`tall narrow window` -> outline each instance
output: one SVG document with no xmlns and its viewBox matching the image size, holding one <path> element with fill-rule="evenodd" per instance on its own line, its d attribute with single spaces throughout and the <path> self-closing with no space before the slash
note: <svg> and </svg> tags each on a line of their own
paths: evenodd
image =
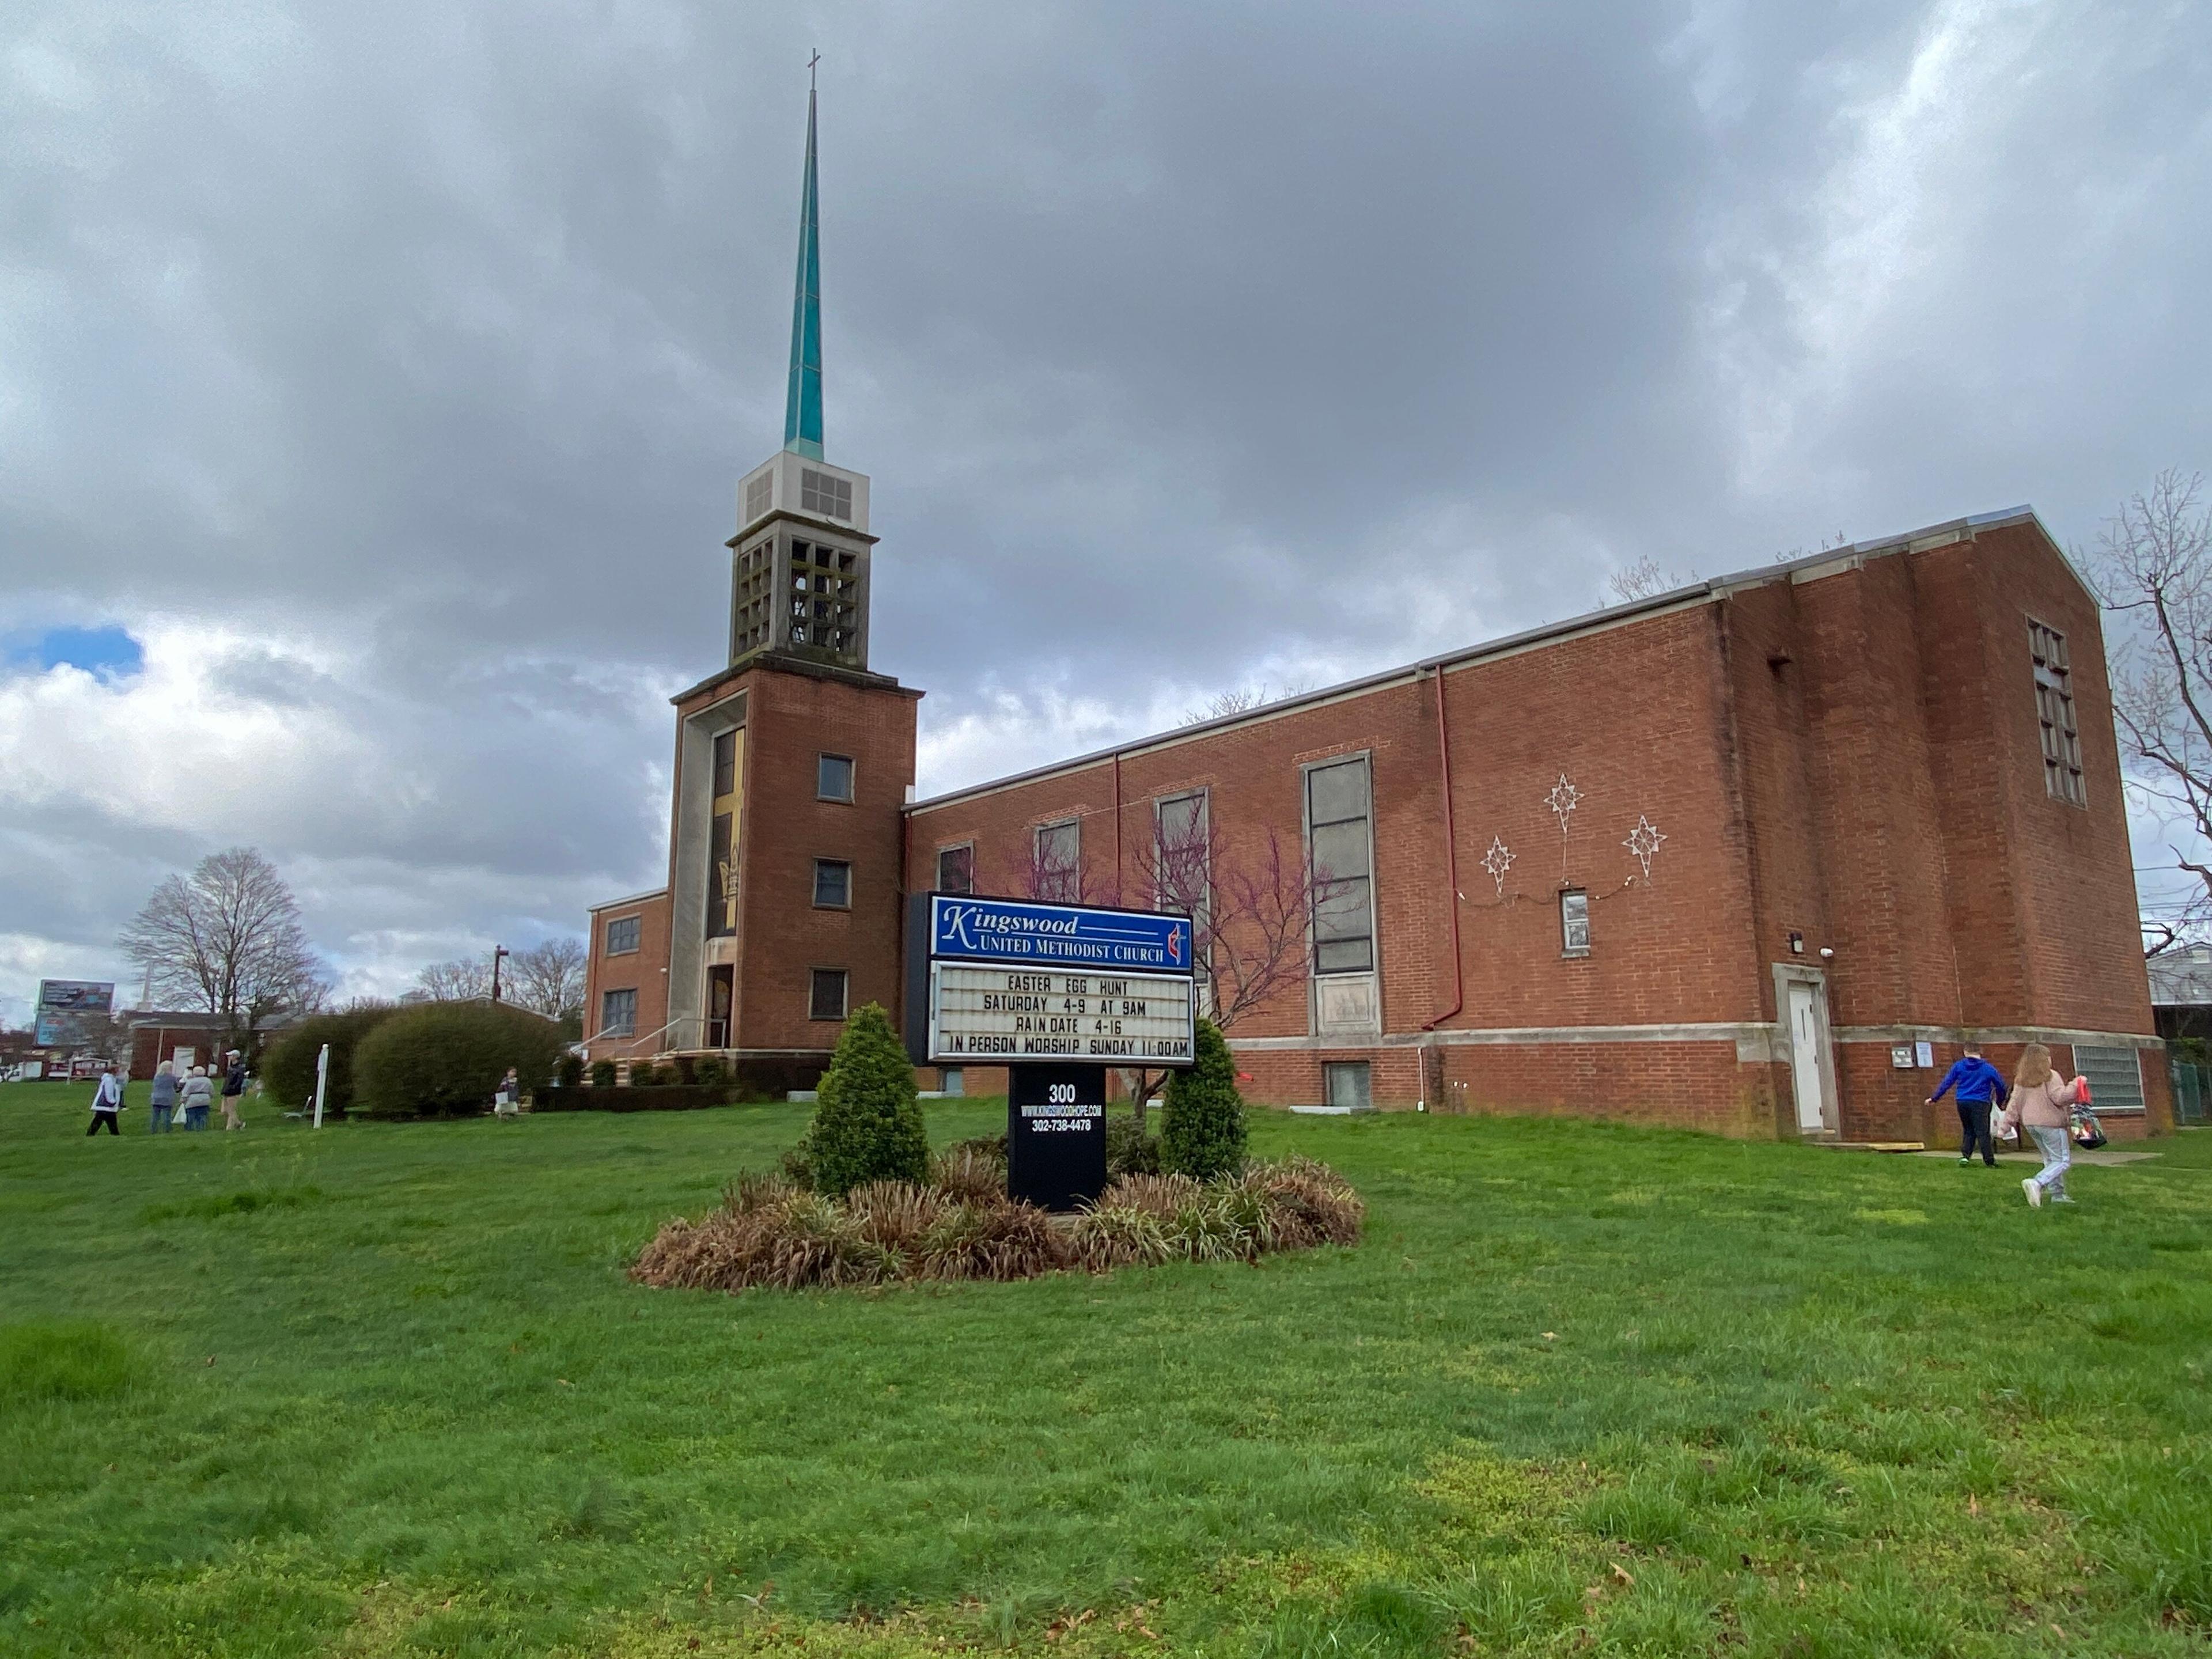
<svg viewBox="0 0 2212 1659">
<path fill-rule="evenodd" d="M 2070 663 L 2064 635 L 2031 619 L 2028 626 L 2047 794 L 2078 805 L 2087 802 L 2070 680 Z"/>
<path fill-rule="evenodd" d="M 844 860 L 818 859 L 814 861 L 813 904 L 815 908 L 850 908 L 852 864 Z"/>
<path fill-rule="evenodd" d="M 1368 760 L 1364 757 L 1308 768 L 1306 775 L 1309 856 L 1314 896 L 1312 904 L 1315 973 L 1322 975 L 1372 971 L 1375 964 L 1370 831 L 1370 793 Z"/>
<path fill-rule="evenodd" d="M 599 1036 L 611 1037 L 624 1037 L 635 1035 L 637 991 L 631 989 L 606 990 L 602 995 Z"/>
<path fill-rule="evenodd" d="M 1046 902 L 1074 902 L 1081 898 L 1081 845 L 1079 820 L 1073 819 L 1038 827 L 1035 831 L 1033 847 L 1032 896 Z"/>
<path fill-rule="evenodd" d="M 707 873 L 707 936 L 714 939 L 735 934 L 740 884 L 740 807 L 743 783 L 744 727 L 718 732 L 713 740 L 710 786 L 710 823 Z"/>
<path fill-rule="evenodd" d="M 811 970 L 810 989 L 810 1018 L 816 1020 L 842 1020 L 846 1018 L 848 995 L 848 973 L 847 969 L 816 968 Z"/>
<path fill-rule="evenodd" d="M 945 893 L 971 894 L 974 890 L 973 872 L 974 847 L 970 844 L 939 849 L 937 857 L 936 890 Z"/>
<path fill-rule="evenodd" d="M 854 799 L 854 765 L 852 758 L 824 752 L 817 757 L 817 799 L 849 803 Z"/>
<path fill-rule="evenodd" d="M 1588 894 L 1583 890 L 1567 889 L 1560 890 L 1559 900 L 1563 954 L 1571 957 L 1589 956 L 1590 938 Z"/>
<path fill-rule="evenodd" d="M 771 504 L 774 475 L 772 471 L 765 471 L 750 481 L 746 488 L 745 517 L 748 523 L 757 520 L 769 511 Z"/>
</svg>

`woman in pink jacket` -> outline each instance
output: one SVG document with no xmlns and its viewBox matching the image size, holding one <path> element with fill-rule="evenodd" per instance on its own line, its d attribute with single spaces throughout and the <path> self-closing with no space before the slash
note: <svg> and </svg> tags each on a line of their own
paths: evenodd
<svg viewBox="0 0 2212 1659">
<path fill-rule="evenodd" d="M 2029 1205 L 2039 1207 L 2047 1197 L 2057 1203 L 2074 1202 L 2065 1193 L 2064 1182 L 2071 1155 L 2070 1108 L 2080 1101 L 2081 1079 L 2063 1079 L 2052 1068 L 2047 1046 L 2032 1042 L 2023 1048 L 2002 1121 L 2024 1127 L 2045 1159 L 2042 1170 L 2021 1182 Z"/>
</svg>

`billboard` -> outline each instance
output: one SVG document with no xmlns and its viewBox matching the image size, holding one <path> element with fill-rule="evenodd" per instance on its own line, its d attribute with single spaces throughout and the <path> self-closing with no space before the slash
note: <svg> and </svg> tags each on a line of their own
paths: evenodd
<svg viewBox="0 0 2212 1659">
<path fill-rule="evenodd" d="M 919 1063 L 1101 1065 L 1148 1067 L 1189 1066 L 1193 1060 L 1196 1006 L 1188 916 L 1029 901 L 933 894 L 917 896 L 910 939 L 923 946 L 909 962 L 908 1050 Z"/>
<path fill-rule="evenodd" d="M 114 982 L 41 980 L 34 1016 L 34 1041 L 42 1047 L 67 1047 L 90 1041 L 93 1024 L 109 1017 L 112 1012 Z"/>
</svg>

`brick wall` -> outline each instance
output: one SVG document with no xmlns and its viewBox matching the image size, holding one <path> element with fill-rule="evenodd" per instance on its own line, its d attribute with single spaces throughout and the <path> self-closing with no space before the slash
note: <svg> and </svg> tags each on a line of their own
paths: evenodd
<svg viewBox="0 0 2212 1659">
<path fill-rule="evenodd" d="M 666 968 L 669 959 L 669 896 L 665 889 L 629 902 L 592 912 L 588 939 L 584 1029 L 591 1060 L 651 1054 L 662 1046 L 657 1034 L 666 1020 Z M 598 1036 L 605 990 L 631 989 L 636 991 L 636 1014 L 632 1038 L 605 1038 Z M 639 950 L 610 957 L 605 950 L 608 923 L 633 917 L 640 922 Z"/>
<path fill-rule="evenodd" d="M 1892 1070 L 1886 1027 L 1945 1036 L 1937 1065 L 1948 1064 L 1967 1025 L 2151 1032 L 2096 611 L 2036 526 L 2019 523 L 1911 553 L 1855 555 L 1729 590 L 1723 596 L 1449 666 L 1442 679 L 1455 844 L 1446 850 L 1436 677 L 1431 672 L 1127 749 L 1118 757 L 925 805 L 909 814 L 908 884 L 932 886 L 939 848 L 972 842 L 979 892 L 1025 893 L 1036 828 L 1079 817 L 1085 898 L 1140 905 L 1154 801 L 1198 787 L 1208 790 L 1222 874 L 1265 860 L 1270 835 L 1295 859 L 1301 849 L 1300 766 L 1357 750 L 1371 757 L 1382 1024 L 1393 1041 L 1323 1049 L 1312 1039 L 1304 981 L 1239 1020 L 1231 1034 L 1256 1100 L 1318 1100 L 1327 1059 L 1367 1058 L 1377 1102 L 1404 1105 L 1432 1092 L 1416 1047 L 1437 1026 L 1449 1099 L 1478 1107 L 1638 1116 L 1748 1135 L 1795 1132 L 1790 1069 L 1772 1047 L 1775 963 L 1818 967 L 1826 975 L 1844 1137 L 1942 1139 L 1951 1110 L 1923 1104 L 1938 1073 Z M 2069 635 L 2090 797 L 2086 811 L 2045 797 L 2022 608 Z M 1571 884 L 1590 895 L 1590 954 L 1562 953 L 1557 893 Z M 1640 817 L 1664 835 L 1647 878 L 1623 842 Z M 1544 800 L 1562 773 L 1580 793 L 1565 829 Z M 1560 1041 L 1560 1027 L 1639 1027 L 1616 1041 Z M 2167 1109 L 2163 1066 L 2145 1067 L 2154 1127 Z M 1501 883 L 1480 862 L 1494 842 L 1514 856 Z M 1461 933 L 1456 985 L 1449 946 L 1454 905 Z M 1450 1033 L 1480 1031 L 1511 1041 L 1451 1042 Z"/>
</svg>

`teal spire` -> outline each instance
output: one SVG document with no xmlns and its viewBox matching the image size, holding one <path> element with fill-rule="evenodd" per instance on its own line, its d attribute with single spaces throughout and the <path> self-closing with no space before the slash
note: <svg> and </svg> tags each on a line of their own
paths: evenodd
<svg viewBox="0 0 2212 1659">
<path fill-rule="evenodd" d="M 810 86 L 800 232 L 795 289 L 784 449 L 809 458 L 823 459 L 823 411 L 815 90 Z"/>
</svg>

